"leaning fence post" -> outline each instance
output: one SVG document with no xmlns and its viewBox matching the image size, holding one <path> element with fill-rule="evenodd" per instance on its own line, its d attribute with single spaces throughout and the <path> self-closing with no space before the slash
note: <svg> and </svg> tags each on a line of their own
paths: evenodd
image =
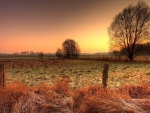
<svg viewBox="0 0 150 113">
<path fill-rule="evenodd" d="M 103 87 L 107 88 L 105 87 L 107 87 L 108 77 L 108 69 L 109 65 L 108 64 L 104 64 L 103 66 L 103 70 L 102 81 Z"/>
<path fill-rule="evenodd" d="M 6 76 L 5 72 L 5 68 L 4 64 L 0 64 L 0 87 L 5 88 L 6 88 L 6 77 L 4 76 Z"/>
</svg>

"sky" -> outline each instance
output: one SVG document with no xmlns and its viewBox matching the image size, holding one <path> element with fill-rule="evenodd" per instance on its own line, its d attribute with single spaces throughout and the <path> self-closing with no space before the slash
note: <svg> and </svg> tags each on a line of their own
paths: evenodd
<svg viewBox="0 0 150 113">
<path fill-rule="evenodd" d="M 109 39 L 108 32 L 108 28 L 113 20 L 114 17 L 126 7 L 131 4 L 135 5 L 139 0 L 0 0 L 0 53 L 12 53 L 24 51 L 29 51 L 49 53 L 55 53 L 57 49 L 62 47 L 62 43 L 67 39 L 74 39 L 78 44 L 82 53 L 92 53 L 107 52 L 109 51 L 109 47 L 108 43 Z M 150 0 L 144 0 L 149 6 L 150 6 Z"/>
</svg>

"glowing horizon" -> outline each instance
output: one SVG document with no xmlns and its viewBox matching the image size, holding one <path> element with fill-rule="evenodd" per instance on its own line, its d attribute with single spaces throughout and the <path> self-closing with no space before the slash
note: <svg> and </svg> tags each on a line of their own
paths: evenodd
<svg viewBox="0 0 150 113">
<path fill-rule="evenodd" d="M 139 1 L 137 0 L 122 1 L 118 0 L 109 0 L 105 1 L 101 0 L 97 1 L 73 1 L 67 0 L 63 1 L 59 0 L 45 1 L 36 0 L 30 1 L 13 1 L 10 0 L 6 1 L 0 1 L 0 12 L 1 16 L 0 21 L 0 53 L 12 53 L 24 51 L 29 51 L 49 53 L 56 53 L 57 48 L 61 48 L 63 42 L 67 39 L 74 39 L 78 44 L 81 50 L 81 53 L 92 53 L 107 52 L 109 51 L 109 47 L 108 43 L 109 39 L 108 32 L 107 30 L 115 15 L 122 11 L 124 8 L 130 4 L 135 4 Z M 150 7 L 150 1 L 146 0 L 145 1 Z"/>
</svg>

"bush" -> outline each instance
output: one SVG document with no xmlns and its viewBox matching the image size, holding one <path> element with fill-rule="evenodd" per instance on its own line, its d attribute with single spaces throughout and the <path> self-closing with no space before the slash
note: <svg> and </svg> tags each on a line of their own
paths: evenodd
<svg viewBox="0 0 150 113">
<path fill-rule="evenodd" d="M 42 59 L 44 55 L 44 53 L 40 52 L 38 56 L 41 60 Z"/>
<path fill-rule="evenodd" d="M 63 57 L 63 53 L 61 49 L 59 48 L 58 48 L 55 54 L 58 58 L 62 58 Z"/>
</svg>

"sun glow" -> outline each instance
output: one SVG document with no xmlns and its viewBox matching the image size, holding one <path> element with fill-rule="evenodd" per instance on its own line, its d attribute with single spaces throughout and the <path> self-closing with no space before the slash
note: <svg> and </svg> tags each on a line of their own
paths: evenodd
<svg viewBox="0 0 150 113">
<path fill-rule="evenodd" d="M 84 52 L 96 53 L 94 52 L 108 52 L 108 38 L 107 33 L 103 32 L 102 34 L 100 31 L 95 31 L 97 32 L 87 33 L 82 35 L 77 38 L 78 41 L 81 49 L 82 50 L 83 48 Z"/>
</svg>

